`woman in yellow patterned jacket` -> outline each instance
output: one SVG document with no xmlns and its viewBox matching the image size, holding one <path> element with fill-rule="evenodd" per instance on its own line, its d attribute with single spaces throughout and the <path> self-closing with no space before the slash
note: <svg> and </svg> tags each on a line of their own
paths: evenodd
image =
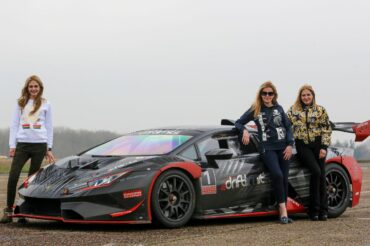
<svg viewBox="0 0 370 246">
<path fill-rule="evenodd" d="M 331 141 L 331 127 L 328 115 L 324 107 L 316 104 L 315 93 L 311 85 L 303 85 L 299 90 L 297 98 L 293 106 L 288 110 L 287 115 L 292 124 L 294 137 L 297 151 L 298 157 L 302 162 L 312 173 L 310 183 L 310 200 L 309 215 L 311 219 L 315 221 L 320 220 L 327 221 L 328 204 L 326 184 L 325 162 L 325 158 L 327 154 L 327 149 Z"/>
</svg>

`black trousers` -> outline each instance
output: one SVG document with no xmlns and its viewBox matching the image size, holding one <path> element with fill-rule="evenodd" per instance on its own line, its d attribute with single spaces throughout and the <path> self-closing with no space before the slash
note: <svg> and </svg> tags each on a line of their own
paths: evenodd
<svg viewBox="0 0 370 246">
<path fill-rule="evenodd" d="M 47 143 L 18 143 L 16 147 L 15 154 L 12 162 L 10 171 L 9 176 L 7 190 L 7 207 L 13 207 L 16 194 L 17 185 L 20 175 L 22 169 L 27 161 L 31 158 L 31 162 L 29 170 L 28 175 L 29 176 L 33 174 L 39 170 L 46 153 L 47 149 Z"/>
<path fill-rule="evenodd" d="M 286 203 L 288 195 L 288 184 L 289 164 L 289 160 L 284 160 L 283 155 L 284 157 L 283 150 L 266 150 L 262 155 L 262 159 L 264 163 L 271 175 L 273 188 L 274 188 L 276 201 L 279 203 Z"/>
<path fill-rule="evenodd" d="M 304 144 L 302 141 L 296 140 L 296 146 L 298 157 L 303 164 L 305 166 L 309 169 L 311 173 L 310 186 L 310 200 L 309 213 L 313 215 L 322 214 L 327 214 L 328 210 L 328 203 L 326 181 L 325 162 L 325 158 L 320 159 L 319 156 L 321 145 L 319 141 L 308 145 Z"/>
</svg>

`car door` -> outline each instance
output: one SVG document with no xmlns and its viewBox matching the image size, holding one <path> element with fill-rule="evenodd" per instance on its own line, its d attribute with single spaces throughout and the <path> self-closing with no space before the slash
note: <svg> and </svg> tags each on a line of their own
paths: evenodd
<svg viewBox="0 0 370 246">
<path fill-rule="evenodd" d="M 255 209 L 265 207 L 265 205 L 271 203 L 271 186 L 264 167 L 260 159 L 260 155 L 256 146 L 255 136 L 252 134 L 252 140 L 249 145 L 243 146 L 240 142 L 235 132 L 226 132 L 211 136 L 200 141 L 196 144 L 202 163 L 206 163 L 206 159 L 205 154 L 208 150 L 216 148 L 228 148 L 234 152 L 233 158 L 226 160 L 217 160 L 218 168 L 204 166 L 201 178 L 199 184 L 199 208 L 206 213 L 215 213 L 214 209 L 220 209 L 218 213 L 242 213 L 255 211 Z"/>
</svg>

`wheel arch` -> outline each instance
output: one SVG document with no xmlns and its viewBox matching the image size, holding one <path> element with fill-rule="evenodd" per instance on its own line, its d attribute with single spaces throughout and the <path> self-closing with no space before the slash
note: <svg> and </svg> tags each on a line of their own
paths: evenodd
<svg viewBox="0 0 370 246">
<path fill-rule="evenodd" d="M 346 165 L 345 165 L 339 161 L 329 160 L 325 163 L 326 166 L 332 164 L 336 164 L 342 167 L 343 167 L 343 168 L 348 176 L 351 184 L 352 186 L 353 181 L 352 183 L 352 178 L 350 173 Z"/>
<path fill-rule="evenodd" d="M 189 177 L 192 182 L 201 177 L 201 167 L 195 163 L 191 162 L 173 162 L 175 163 L 170 163 L 159 169 L 155 175 L 152 180 L 148 191 L 148 195 L 147 204 L 149 220 L 153 222 L 152 209 L 151 203 L 152 195 L 152 191 L 155 183 L 159 176 L 163 173 L 169 170 L 179 170 Z"/>
<path fill-rule="evenodd" d="M 360 166 L 357 162 L 353 157 L 345 156 L 340 156 L 333 158 L 329 159 L 326 161 L 326 165 L 335 164 L 340 165 L 338 166 L 344 167 L 343 168 L 347 174 L 351 185 L 352 192 L 351 203 L 350 202 L 351 207 L 358 205 L 360 197 L 361 190 L 362 184 L 362 170 Z"/>
</svg>

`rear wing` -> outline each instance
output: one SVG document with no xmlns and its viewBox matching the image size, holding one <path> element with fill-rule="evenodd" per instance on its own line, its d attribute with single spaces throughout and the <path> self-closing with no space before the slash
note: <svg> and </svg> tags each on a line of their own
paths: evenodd
<svg viewBox="0 0 370 246">
<path fill-rule="evenodd" d="M 348 122 L 334 122 L 336 123 L 331 122 L 333 131 L 340 131 L 344 132 L 353 133 L 356 135 L 355 140 L 356 142 L 360 142 L 364 140 L 369 136 L 370 136 L 370 120 L 362 123 Z"/>
<path fill-rule="evenodd" d="M 369 120 L 362 123 L 348 122 L 330 122 L 333 130 L 335 131 L 339 131 L 351 133 L 354 133 L 356 137 L 355 140 L 356 142 L 360 142 L 364 140 L 369 136 L 370 136 L 370 120 Z M 235 124 L 235 120 L 223 119 L 221 121 L 221 125 L 230 125 L 230 126 Z"/>
</svg>

